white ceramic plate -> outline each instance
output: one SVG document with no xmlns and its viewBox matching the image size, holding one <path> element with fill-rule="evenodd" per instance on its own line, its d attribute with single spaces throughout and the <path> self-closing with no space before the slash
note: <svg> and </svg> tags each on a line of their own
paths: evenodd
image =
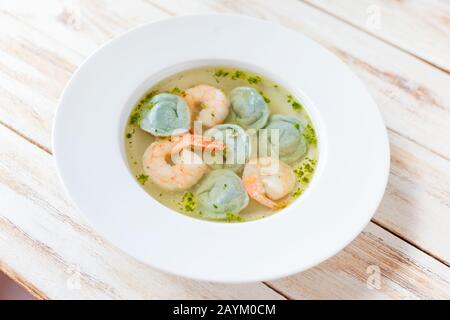
<svg viewBox="0 0 450 320">
<path fill-rule="evenodd" d="M 227 15 L 202 15 L 173 18 L 142 26 L 114 39 L 98 50 L 78 69 L 63 94 L 56 116 L 53 135 L 53 148 L 58 169 L 68 193 L 99 233 L 125 252 L 154 267 L 170 273 L 196 279 L 223 282 L 245 282 L 278 278 L 307 269 L 334 255 L 359 234 L 375 212 L 385 189 L 389 168 L 389 148 L 385 127 L 375 104 L 359 79 L 335 56 L 308 38 L 278 25 L 246 17 Z M 252 70 L 279 82 L 302 99 L 311 116 L 318 134 L 320 154 L 317 171 L 309 188 L 295 203 L 277 214 L 257 221 L 231 224 L 202 221 L 171 211 L 153 199 L 138 185 L 128 169 L 124 153 L 124 127 L 131 109 L 139 97 L 159 79 L 181 70 L 202 65 L 230 65 Z"/>
</svg>

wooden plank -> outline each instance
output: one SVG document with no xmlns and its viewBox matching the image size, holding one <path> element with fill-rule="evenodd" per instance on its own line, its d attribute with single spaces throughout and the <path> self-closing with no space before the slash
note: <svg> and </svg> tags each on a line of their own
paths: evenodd
<svg viewBox="0 0 450 320">
<path fill-rule="evenodd" d="M 50 150 L 51 124 L 60 94 L 74 71 L 90 53 L 111 38 L 137 25 L 164 17 L 166 14 L 140 1 L 133 1 L 124 6 L 119 1 L 75 2 L 71 3 L 49 0 L 45 6 L 34 7 L 29 3 L 25 6 L 19 0 L 1 4 L 0 18 L 0 121 L 20 132 L 45 149 Z"/>
<path fill-rule="evenodd" d="M 98 237 L 64 195 L 55 172 L 51 156 L 0 125 L 0 198 L 7 201 L 0 201 L 0 267 L 14 272 L 13 276 L 41 298 L 219 298 L 237 299 L 256 298 L 284 298 L 261 283 L 238 285 L 223 285 L 192 281 L 164 274 L 150 268 L 114 248 L 104 240 Z M 367 298 L 446 297 L 450 294 L 450 269 L 371 223 L 359 238 L 333 259 L 304 273 L 269 283 L 269 285 L 292 298 L 310 298 L 325 297 L 346 298 L 363 297 Z M 371 265 L 379 266 L 382 271 L 382 286 L 377 290 L 372 290 L 367 287 L 370 274 L 366 274 L 366 268 Z"/>
<path fill-rule="evenodd" d="M 406 238 L 416 246 L 433 255 L 448 265 L 450 261 L 448 238 L 450 227 L 450 161 L 437 156 L 400 135 L 390 130 L 389 137 L 391 144 L 391 170 L 385 195 L 373 220 L 402 237 Z"/>
<path fill-rule="evenodd" d="M 373 35 L 408 52 L 446 72 L 450 72 L 450 2 L 437 0 L 399 1 L 389 0 L 360 0 L 356 1 L 348 0 L 335 1 L 331 0 L 305 0 L 309 3 L 364 30 Z"/>
<path fill-rule="evenodd" d="M 450 269 L 427 255 L 402 241 L 374 224 L 370 224 L 361 235 L 340 253 L 317 267 L 296 275 L 275 281 L 270 283 L 270 285 L 289 297 L 297 299 L 449 299 Z"/>
<path fill-rule="evenodd" d="M 414 58 L 360 32 L 302 3 L 292 0 L 283 0 L 283 7 L 270 2 L 251 1 L 242 6 L 226 1 L 195 1 L 187 3 L 176 0 L 146 2 L 143 8 L 131 18 L 126 16 L 127 12 L 113 11 L 115 1 L 109 1 L 102 6 L 91 6 L 91 2 L 84 3 L 80 10 L 88 16 L 96 16 L 111 24 L 101 29 L 118 30 L 114 20 L 123 20 L 127 22 L 121 31 L 125 30 L 141 22 L 154 20 L 156 15 L 165 16 L 172 10 L 179 14 L 217 11 L 234 12 L 251 15 L 279 22 L 300 31 L 317 40 L 332 50 L 350 65 L 364 79 L 385 115 L 385 120 L 389 127 L 450 160 L 450 153 L 445 137 L 450 135 L 450 127 L 446 125 L 450 119 L 449 107 L 450 93 L 446 89 L 450 84 L 449 77 L 438 72 L 428 65 L 419 62 Z M 21 38 L 33 38 L 41 34 L 45 35 L 44 40 L 31 49 L 27 56 L 32 56 L 36 50 L 47 50 L 46 54 L 57 60 L 83 47 L 86 42 L 85 38 L 100 37 L 101 31 L 90 25 L 92 20 L 82 19 L 80 31 L 64 25 L 60 20 L 59 15 L 47 16 L 43 19 L 24 18 L 19 10 L 13 7 L 10 13 L 4 14 L 0 22 L 5 24 L 5 29 L 15 23 L 20 25 L 23 30 L 19 35 L 7 40 L 18 43 L 3 46 L 4 55 L 11 60 L 5 60 L 3 65 L 13 65 L 11 59 L 16 59 L 15 50 L 8 47 L 26 48 Z M 51 122 L 51 116 L 47 114 L 39 114 L 40 106 L 33 105 L 24 93 L 36 88 L 36 83 L 48 81 L 42 73 L 35 78 L 28 74 L 29 85 L 21 89 L 17 87 L 27 71 L 13 73 L 7 69 L 2 72 L 6 82 L 10 83 L 10 90 L 4 94 L 10 104 L 14 103 L 15 109 L 4 111 L 5 115 L 17 113 L 22 109 L 36 113 L 35 117 L 45 126 Z M 16 129 L 25 132 L 32 126 L 27 123 L 11 123 L 22 121 L 28 117 L 15 117 L 7 122 Z M 36 59 L 21 56 L 20 60 L 27 65 L 36 66 Z M 38 143 L 49 147 L 49 137 L 39 138 Z M 72 58 L 70 70 L 80 63 L 81 59 Z M 56 100 L 61 90 L 55 89 L 51 99 Z M 111 37 L 111 32 L 105 32 L 102 39 L 105 41 Z M 7 14 L 14 16 L 15 22 L 7 19 Z M 113 22 L 106 18 L 109 14 L 115 17 Z M 330 37 L 334 30 L 341 30 L 338 34 Z M 33 99 L 45 99 L 36 93 Z M 96 30 L 93 36 L 85 30 Z M 9 91 L 19 91 L 20 95 L 13 94 Z M 60 87 L 66 82 L 60 80 Z M 33 29 L 35 34 L 28 35 Z M 68 9 L 61 8 L 60 13 Z M 44 91 L 42 95 L 50 95 Z M 95 46 L 91 43 L 88 48 Z M 303 19 L 298 19 L 299 14 Z"/>
<path fill-rule="evenodd" d="M 178 298 L 183 299 L 248 299 L 252 298 L 265 299 L 280 299 L 284 298 L 262 283 L 235 285 L 223 285 L 192 281 L 165 274 L 152 269 L 116 249 L 97 235 L 88 225 L 79 213 L 64 196 L 50 155 L 0 125 L 0 268 L 24 285 L 34 294 L 42 298 L 76 299 L 81 298 L 116 298 L 139 299 L 143 298 L 160 299 Z"/>
</svg>

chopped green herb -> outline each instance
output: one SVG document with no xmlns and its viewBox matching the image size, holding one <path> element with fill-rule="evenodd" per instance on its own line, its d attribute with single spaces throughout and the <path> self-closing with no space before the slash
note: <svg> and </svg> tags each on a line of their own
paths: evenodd
<svg viewBox="0 0 450 320">
<path fill-rule="evenodd" d="M 145 184 L 148 180 L 149 176 L 144 174 L 141 174 L 137 176 L 137 180 L 143 185 L 145 185 Z"/>
<path fill-rule="evenodd" d="M 213 207 L 216 209 L 219 207 L 215 204 L 213 204 Z"/>
<path fill-rule="evenodd" d="M 154 90 L 150 92 L 143 98 L 143 101 L 146 103 L 152 98 L 159 93 L 158 90 Z"/>
<path fill-rule="evenodd" d="M 232 74 L 231 78 L 232 80 L 241 79 L 245 78 L 245 73 L 243 71 L 237 70 Z"/>
<path fill-rule="evenodd" d="M 217 69 L 214 74 L 215 77 L 223 77 L 229 74 L 228 73 L 228 72 L 225 71 L 221 69 Z"/>
<path fill-rule="evenodd" d="M 306 140 L 307 140 L 308 144 L 312 145 L 313 146 L 317 145 L 317 139 L 315 131 L 311 124 L 308 124 L 305 128 L 303 132 L 303 135 Z"/>
<path fill-rule="evenodd" d="M 305 160 L 309 162 L 311 165 L 315 166 L 317 164 L 317 160 L 309 158 L 310 157 L 306 157 Z"/>
<path fill-rule="evenodd" d="M 144 107 L 148 110 L 150 110 L 154 107 L 154 103 L 146 103 L 148 104 Z"/>
<path fill-rule="evenodd" d="M 270 99 L 266 97 L 262 91 L 259 91 L 260 94 L 263 98 L 266 103 L 270 103 L 272 101 Z"/>
<path fill-rule="evenodd" d="M 226 218 L 227 222 L 241 222 L 245 220 L 240 216 L 237 214 L 231 213 L 233 212 L 229 212 L 227 213 L 226 214 Z"/>
<path fill-rule="evenodd" d="M 183 91 L 178 87 L 173 88 L 171 91 L 170 91 L 167 93 L 178 95 L 184 95 L 184 91 Z"/>
<path fill-rule="evenodd" d="M 228 188 L 227 187 L 227 184 L 224 184 L 224 189 Z"/>
<path fill-rule="evenodd" d="M 257 84 L 261 82 L 261 77 L 260 77 L 256 75 L 256 76 L 247 77 L 249 78 L 247 80 L 249 84 Z"/>
<path fill-rule="evenodd" d="M 301 167 L 297 168 L 294 171 L 294 172 L 298 178 L 302 177 L 304 174 L 303 168 Z"/>
<path fill-rule="evenodd" d="M 140 110 L 136 111 L 130 116 L 130 124 L 133 125 L 138 125 L 140 124 L 141 116 Z"/>
<path fill-rule="evenodd" d="M 221 77 L 222 78 L 223 78 L 229 75 L 229 72 L 225 71 L 222 69 L 219 69 L 215 70 L 214 76 L 217 83 L 219 83 Z"/>
<path fill-rule="evenodd" d="M 296 198 L 300 196 L 303 192 L 303 191 L 299 186 L 292 194 L 293 197 Z"/>
<path fill-rule="evenodd" d="M 305 186 L 310 182 L 315 170 L 315 167 L 317 163 L 317 160 L 314 160 L 308 157 L 305 157 L 305 158 L 302 162 L 298 167 L 294 169 L 294 174 L 295 174 L 300 185 L 292 194 L 293 197 L 297 197 L 302 194 L 303 190 L 302 185 L 303 187 Z"/>
<path fill-rule="evenodd" d="M 141 118 L 141 113 L 143 108 L 145 107 L 149 109 L 150 109 L 154 106 L 151 104 L 149 104 L 149 102 L 158 92 L 159 91 L 155 90 L 147 94 L 140 100 L 139 101 L 133 111 L 129 119 L 129 123 L 136 126 L 140 124 Z"/>
<path fill-rule="evenodd" d="M 299 102 L 295 101 L 293 102 L 292 103 L 292 107 L 295 109 L 293 110 L 298 110 L 302 109 L 302 106 Z"/>
<path fill-rule="evenodd" d="M 295 99 L 292 95 L 288 95 L 287 98 L 287 102 L 292 105 L 293 109 L 296 110 L 301 110 L 303 106 L 302 105 L 302 104 Z"/>
<path fill-rule="evenodd" d="M 275 88 L 279 88 L 279 85 L 278 84 L 274 84 L 273 87 Z"/>
<path fill-rule="evenodd" d="M 192 192 L 186 192 L 183 196 L 180 203 L 179 204 L 182 210 L 183 210 L 186 212 L 192 212 L 194 211 L 196 206 L 195 204 L 195 200 L 194 196 Z"/>
<path fill-rule="evenodd" d="M 294 126 L 298 131 L 300 129 L 300 125 L 297 123 L 295 123 Z"/>
</svg>

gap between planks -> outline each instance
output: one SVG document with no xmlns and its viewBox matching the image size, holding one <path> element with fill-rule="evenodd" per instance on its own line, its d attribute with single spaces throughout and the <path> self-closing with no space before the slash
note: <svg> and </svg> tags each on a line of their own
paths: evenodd
<svg viewBox="0 0 450 320">
<path fill-rule="evenodd" d="M 272 285 L 267 281 L 262 281 L 261 283 L 273 291 L 277 293 L 281 296 L 285 298 L 287 300 L 296 300 L 292 298 L 285 293 L 281 291 Z"/>
<path fill-rule="evenodd" d="M 444 260 L 427 250 L 423 248 L 419 245 L 416 243 L 409 240 L 396 231 L 390 229 L 385 225 L 380 222 L 375 220 L 376 219 L 372 217 L 371 222 L 393 235 L 405 242 L 411 246 L 433 258 L 445 266 L 449 268 L 450 268 L 450 263 Z"/>
<path fill-rule="evenodd" d="M 360 27 L 354 23 L 347 20 L 327 10 L 312 3 L 307 0 L 297 0 L 315 9 L 336 19 L 356 29 L 363 32 L 368 35 L 381 41 L 395 48 L 400 51 L 413 57 L 425 63 L 446 74 L 450 74 L 450 70 L 445 69 L 445 68 L 440 66 L 405 49 L 399 46 L 392 42 L 387 40 L 382 37 L 372 33 L 363 28 Z"/>
<path fill-rule="evenodd" d="M 23 288 L 34 297 L 39 300 L 48 300 L 48 298 L 45 294 L 30 283 L 24 279 L 10 268 L 0 261 L 0 272 L 4 273 L 5 275 L 17 284 Z"/>
<path fill-rule="evenodd" d="M 25 140 L 39 148 L 45 152 L 49 153 L 51 156 L 52 154 L 51 150 L 24 134 L 18 130 L 7 124 L 1 120 L 0 119 L 0 124 L 19 136 Z"/>
<path fill-rule="evenodd" d="M 407 136 L 401 133 L 394 129 L 390 128 L 386 126 L 387 130 L 407 140 L 416 145 L 441 158 L 446 161 L 449 161 L 450 163 L 450 158 L 449 158 L 446 156 L 435 151 L 419 142 L 414 139 Z"/>
</svg>

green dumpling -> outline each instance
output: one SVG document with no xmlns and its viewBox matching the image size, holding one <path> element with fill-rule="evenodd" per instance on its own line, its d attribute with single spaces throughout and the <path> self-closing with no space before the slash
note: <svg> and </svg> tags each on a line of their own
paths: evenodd
<svg viewBox="0 0 450 320">
<path fill-rule="evenodd" d="M 220 124 L 222 125 L 217 125 L 205 132 L 205 137 L 213 137 L 217 141 L 223 142 L 226 146 L 226 150 L 222 151 L 218 151 L 210 155 L 208 159 L 204 159 L 206 163 L 215 169 L 229 169 L 235 172 L 239 171 L 247 161 L 250 153 L 249 141 L 249 137 L 243 128 L 234 124 Z"/>
<path fill-rule="evenodd" d="M 275 136 L 271 129 L 277 129 L 279 137 L 279 153 L 280 160 L 287 163 L 291 163 L 299 159 L 305 155 L 307 150 L 307 145 L 303 133 L 303 126 L 300 120 L 295 117 L 275 114 L 271 116 L 269 122 L 265 128 L 267 131 L 268 144 L 273 146 L 277 141 L 275 141 Z M 270 156 L 270 148 L 267 149 Z"/>
<path fill-rule="evenodd" d="M 230 117 L 230 121 L 239 125 L 245 129 L 253 128 L 254 129 L 258 129 L 263 128 L 266 124 L 270 113 L 269 108 L 263 97 L 256 89 L 249 87 L 235 87 L 230 93 L 231 108 Z"/>
<path fill-rule="evenodd" d="M 155 96 L 150 100 L 148 106 L 145 106 L 141 116 L 140 128 L 156 136 L 168 136 L 184 134 L 189 131 L 191 123 L 191 115 L 190 110 L 184 99 L 176 95 L 164 93 Z"/>
<path fill-rule="evenodd" d="M 204 217 L 215 219 L 225 219 L 229 214 L 236 215 L 249 204 L 249 198 L 243 184 L 242 180 L 233 171 L 224 169 L 219 169 L 211 172 L 205 177 L 201 181 L 196 193 L 196 197 L 199 210 L 202 212 Z"/>
</svg>

